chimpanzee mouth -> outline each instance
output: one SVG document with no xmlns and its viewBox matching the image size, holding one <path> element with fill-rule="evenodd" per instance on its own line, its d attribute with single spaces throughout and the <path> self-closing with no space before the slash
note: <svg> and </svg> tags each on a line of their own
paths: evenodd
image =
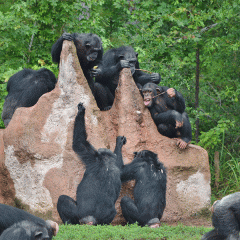
<svg viewBox="0 0 240 240">
<path fill-rule="evenodd" d="M 151 103 L 151 99 L 150 98 L 146 98 L 145 100 L 144 98 L 144 105 L 147 106 Z"/>
</svg>

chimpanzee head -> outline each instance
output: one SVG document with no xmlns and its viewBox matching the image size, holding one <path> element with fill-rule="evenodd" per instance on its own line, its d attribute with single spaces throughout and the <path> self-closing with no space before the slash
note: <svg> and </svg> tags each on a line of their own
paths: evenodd
<svg viewBox="0 0 240 240">
<path fill-rule="evenodd" d="M 135 72 L 136 68 L 138 68 L 138 53 L 134 51 L 134 49 L 132 47 L 128 46 L 122 46 L 117 49 L 117 57 L 118 57 L 117 61 L 124 60 L 127 62 L 128 62 L 128 66 L 131 70 L 132 76 Z"/>
<path fill-rule="evenodd" d="M 93 67 L 94 66 L 96 61 L 100 61 L 102 58 L 103 53 L 102 42 L 100 38 L 95 34 L 90 33 L 86 34 L 79 34 L 75 40 L 75 44 L 77 49 L 77 54 L 81 64 L 86 63 L 87 63 Z"/>
<path fill-rule="evenodd" d="M 162 88 L 157 85 L 153 83 L 148 83 L 144 85 L 141 91 L 142 91 L 142 93 L 144 100 L 144 105 L 149 108 L 153 106 L 155 103 L 155 98 L 157 95 L 162 93 L 163 92 Z"/>
</svg>

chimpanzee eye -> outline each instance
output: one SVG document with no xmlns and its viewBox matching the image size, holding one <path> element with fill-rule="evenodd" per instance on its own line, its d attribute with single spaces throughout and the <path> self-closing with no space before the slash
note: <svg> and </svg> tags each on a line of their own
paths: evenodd
<svg viewBox="0 0 240 240">
<path fill-rule="evenodd" d="M 91 46 L 91 44 L 90 43 L 86 43 L 86 48 L 90 48 Z"/>
</svg>

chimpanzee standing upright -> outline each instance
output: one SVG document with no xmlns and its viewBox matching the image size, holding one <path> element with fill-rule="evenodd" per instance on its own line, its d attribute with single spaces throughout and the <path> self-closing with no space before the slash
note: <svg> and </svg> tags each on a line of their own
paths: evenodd
<svg viewBox="0 0 240 240">
<path fill-rule="evenodd" d="M 142 91 L 145 106 L 149 109 L 152 117 L 154 121 L 157 126 L 158 130 L 161 134 L 170 138 L 178 138 L 177 144 L 181 149 L 185 149 L 191 141 L 192 137 L 191 125 L 187 114 L 185 111 L 185 102 L 182 94 L 175 90 L 175 89 L 162 86 L 161 87 L 153 83 L 148 83 L 143 86 Z"/>
<path fill-rule="evenodd" d="M 28 69 L 24 69 L 11 76 L 8 82 L 7 87 L 8 94 L 5 99 L 3 107 L 2 117 L 5 127 L 7 127 L 16 109 L 20 107 L 30 107 L 36 104 L 40 97 L 44 94 L 53 90 L 57 81 L 55 75 L 49 69 L 43 68 L 38 70 Z"/>
<path fill-rule="evenodd" d="M 159 227 L 161 218 L 163 214 L 166 204 L 166 184 L 167 180 L 166 171 L 164 165 L 158 160 L 158 156 L 153 152 L 146 150 L 138 152 L 134 152 L 135 156 L 132 162 L 129 164 L 124 165 L 122 172 L 121 178 L 122 182 L 123 182 L 135 179 L 136 181 L 134 189 L 134 201 L 130 198 L 125 196 L 121 199 L 121 203 L 122 213 L 125 219 L 131 224 L 137 222 L 142 226 L 147 225 L 153 228 Z"/>
<path fill-rule="evenodd" d="M 240 192 L 236 192 L 236 193 L 231 194 L 224 197 L 222 199 L 215 202 L 212 207 L 212 224 L 215 228 L 213 230 L 203 235 L 202 240 L 239 240 L 240 238 L 239 234 L 240 228 Z"/>
<path fill-rule="evenodd" d="M 95 78 L 96 84 L 98 84 L 99 93 L 104 102 L 103 109 L 110 109 L 113 103 L 115 95 L 115 90 L 117 87 L 119 81 L 119 77 L 120 71 L 124 68 L 130 68 L 134 80 L 139 88 L 145 84 L 149 82 L 153 82 L 157 84 L 160 82 L 161 78 L 159 74 L 157 73 L 148 74 L 142 71 L 138 70 L 139 68 L 138 55 L 131 46 L 123 46 L 122 47 L 110 49 L 104 54 L 102 60 L 96 69 L 92 69 L 92 74 Z"/>
<path fill-rule="evenodd" d="M 73 149 L 84 163 L 87 167 L 82 180 L 78 186 L 77 191 L 77 199 L 76 201 L 65 195 L 61 195 L 58 200 L 57 209 L 61 218 L 63 223 L 78 224 L 82 223 L 91 225 L 102 224 L 110 224 L 116 214 L 115 203 L 119 195 L 121 187 L 121 180 L 120 176 L 123 163 L 121 150 L 123 145 L 126 143 L 126 137 L 118 136 L 116 140 L 116 145 L 114 153 L 110 150 L 101 148 L 97 150 L 87 141 L 87 136 L 85 128 L 85 109 L 81 102 L 78 106 L 78 112 L 75 121 L 73 139 Z"/>
</svg>

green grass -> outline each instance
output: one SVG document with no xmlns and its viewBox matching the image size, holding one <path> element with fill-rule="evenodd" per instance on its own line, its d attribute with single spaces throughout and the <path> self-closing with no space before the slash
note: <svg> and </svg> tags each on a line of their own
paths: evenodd
<svg viewBox="0 0 240 240">
<path fill-rule="evenodd" d="M 73 240 L 86 239 L 90 240 L 99 239 L 113 239 L 117 240 L 122 239 L 132 240 L 139 239 L 144 240 L 142 239 L 152 240 L 150 239 L 167 240 L 197 240 L 201 239 L 202 235 L 206 232 L 210 231 L 210 228 L 201 227 L 197 227 L 183 226 L 181 223 L 177 226 L 169 226 L 163 223 L 160 228 L 154 229 L 147 227 L 140 227 L 136 224 L 132 225 L 120 226 L 122 225 L 114 226 L 109 225 L 103 226 L 73 225 L 61 225 L 57 236 L 52 239 L 57 240 Z"/>
</svg>

